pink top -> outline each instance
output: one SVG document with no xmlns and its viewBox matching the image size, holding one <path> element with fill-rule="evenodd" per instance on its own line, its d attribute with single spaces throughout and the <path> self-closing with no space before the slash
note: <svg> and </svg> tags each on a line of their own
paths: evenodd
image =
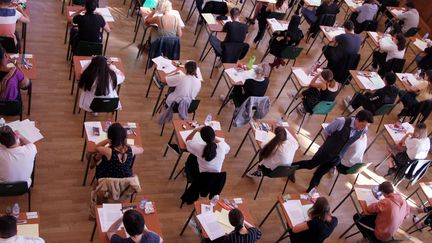
<svg viewBox="0 0 432 243">
<path fill-rule="evenodd" d="M 396 232 L 405 219 L 409 216 L 410 209 L 406 201 L 398 194 L 392 193 L 385 198 L 376 203 L 369 205 L 366 211 L 371 214 L 377 214 L 375 222 L 375 235 L 379 240 L 386 241 L 390 239 Z"/>
<path fill-rule="evenodd" d="M 22 14 L 14 8 L 0 8 L 0 36 L 12 37 L 15 41 L 15 43 L 17 42 L 15 34 L 16 28 L 16 23 L 22 16 Z"/>
</svg>

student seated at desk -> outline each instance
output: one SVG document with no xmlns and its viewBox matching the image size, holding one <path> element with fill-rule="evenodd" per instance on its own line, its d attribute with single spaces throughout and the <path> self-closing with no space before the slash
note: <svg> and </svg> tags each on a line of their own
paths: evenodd
<svg viewBox="0 0 432 243">
<path fill-rule="evenodd" d="M 269 173 L 277 167 L 282 165 L 286 166 L 290 166 L 293 162 L 294 157 L 299 145 L 295 134 L 291 134 L 288 130 L 281 126 L 279 126 L 274 129 L 275 136 L 260 150 L 259 159 L 261 161 L 256 171 L 251 172 L 246 175 L 249 177 L 256 176 L 261 177 L 263 171 Z M 291 180 L 295 182 L 295 178 L 292 176 Z"/>
<path fill-rule="evenodd" d="M 149 14 L 145 20 L 145 24 L 150 25 L 157 25 L 157 29 L 152 29 L 151 34 L 151 42 L 155 41 L 160 37 L 182 37 L 182 29 L 178 17 L 172 13 L 172 3 L 168 0 L 163 1 L 159 1 L 157 7 L 157 12 L 156 10 Z M 156 14 L 160 13 L 162 14 L 161 16 Z"/>
<path fill-rule="evenodd" d="M 111 243 L 158 243 L 163 241 L 162 238 L 155 233 L 145 228 L 145 221 L 143 215 L 138 211 L 131 209 L 124 212 L 123 216 L 114 222 L 110 227 L 107 232 L 107 236 Z M 128 238 L 123 238 L 117 234 L 117 230 L 118 231 L 122 223 L 123 223 L 125 229 L 127 233 L 130 237 Z"/>
<path fill-rule="evenodd" d="M 384 199 L 380 200 L 376 203 L 371 204 L 367 206 L 367 210 L 361 214 L 357 213 L 353 216 L 354 221 L 360 232 L 364 237 L 362 242 L 369 242 L 367 239 L 373 240 L 375 242 L 387 241 L 391 240 L 393 236 L 406 218 L 410 215 L 410 209 L 404 198 L 399 194 L 394 192 L 393 186 L 390 182 L 386 181 L 378 185 L 378 191 L 382 193 Z"/>
<path fill-rule="evenodd" d="M 18 131 L 14 132 L 8 125 L 1 127 L 0 128 L 0 182 L 10 182 L 27 181 L 28 187 L 30 187 L 32 183 L 31 177 L 34 167 L 34 163 L 37 152 L 36 146 L 21 135 Z"/>
<path fill-rule="evenodd" d="M 101 15 L 94 12 L 96 9 L 98 4 L 98 0 L 86 0 L 85 4 L 85 8 L 79 10 L 72 15 L 72 23 L 77 25 L 79 29 L 71 28 L 70 37 L 70 42 L 72 51 L 74 51 L 79 41 L 83 41 L 101 43 L 102 41 L 102 34 L 101 29 L 107 32 L 110 32 L 110 28 Z M 84 15 L 80 15 L 82 11 L 86 11 Z"/>
<path fill-rule="evenodd" d="M 412 112 L 420 102 L 423 102 L 432 99 L 432 70 L 428 70 L 423 73 L 423 80 L 418 80 L 416 86 L 410 86 L 412 85 L 407 81 L 408 86 L 405 91 L 399 91 L 399 96 L 404 106 L 404 108 L 398 116 L 404 116 L 405 111 L 408 114 L 414 114 L 410 112 Z"/>
<path fill-rule="evenodd" d="M 396 81 L 396 76 L 393 72 L 389 72 L 385 74 L 384 79 L 385 87 L 378 89 L 373 92 L 367 92 L 364 94 L 357 92 L 353 98 L 350 96 L 345 97 L 344 102 L 350 112 L 354 111 L 361 106 L 365 109 L 373 113 L 381 107 L 386 104 L 393 104 L 396 100 L 398 93 L 398 88 L 394 85 Z"/>
<path fill-rule="evenodd" d="M 10 66 L 11 65 L 9 57 L 6 52 L 4 48 L 0 44 L 0 100 L 21 100 L 20 89 L 27 89 L 30 84 L 30 80 L 26 77 L 24 75 L 20 68 L 14 65 Z"/>
<path fill-rule="evenodd" d="M 2 215 L 4 216 L 0 216 L 0 243 L 43 243 L 45 242 L 42 238 L 38 237 L 29 237 L 25 236 L 17 235 L 17 220 L 14 216 L 10 215 Z"/>
<path fill-rule="evenodd" d="M 325 69 L 319 74 L 315 75 L 310 84 L 308 89 L 302 92 L 303 97 L 302 102 L 297 108 L 297 110 L 301 115 L 308 113 L 313 114 L 313 109 L 319 102 L 324 101 L 334 101 L 338 93 L 339 87 L 338 83 L 333 79 L 333 72 L 329 69 Z"/>
<path fill-rule="evenodd" d="M 432 46 L 428 45 L 428 46 L 429 47 L 425 48 L 424 53 L 418 54 L 415 59 L 418 69 L 425 70 L 427 70 L 432 69 Z"/>
<path fill-rule="evenodd" d="M 399 21 L 403 23 L 402 26 L 402 32 L 405 33 L 412 28 L 417 28 L 419 24 L 419 20 L 420 18 L 419 13 L 415 7 L 414 3 L 411 1 L 407 1 L 406 6 L 408 10 L 398 15 L 397 18 Z"/>
<path fill-rule="evenodd" d="M 428 133 L 426 125 L 422 123 L 415 124 L 414 133 L 407 133 L 400 141 L 397 145 L 397 150 L 402 152 L 397 153 L 394 157 L 394 161 L 389 160 L 389 169 L 386 176 L 396 173 L 397 169 L 402 169 L 407 168 L 410 163 L 415 160 L 420 160 L 425 159 L 428 155 L 430 148 L 430 140 L 428 137 Z M 405 149 L 402 148 L 405 147 Z"/>
<path fill-rule="evenodd" d="M 15 44 L 19 47 L 19 36 L 16 30 L 16 25 L 17 21 L 24 23 L 29 23 L 31 18 L 25 13 L 20 4 L 12 3 L 12 0 L 0 0 L 0 36 L 9 37 L 13 38 L 15 40 Z"/>
<path fill-rule="evenodd" d="M 233 89 L 231 95 L 232 98 L 236 107 L 239 107 L 245 100 L 251 96 L 263 97 L 265 94 L 269 84 L 269 80 L 268 76 L 270 72 L 270 66 L 265 63 L 261 63 L 254 68 L 255 78 L 246 79 L 243 85 L 236 85 Z M 220 98 L 223 102 L 225 100 L 225 96 L 221 95 Z"/>
<path fill-rule="evenodd" d="M 286 1 L 287 0 L 276 0 L 276 3 L 270 3 L 266 6 L 264 6 L 261 8 L 259 13 L 257 17 L 258 21 L 258 31 L 256 36 L 253 41 L 256 43 L 262 39 L 265 33 L 267 25 L 267 17 L 272 13 L 281 13 L 285 14 L 288 8 Z"/>
<path fill-rule="evenodd" d="M 406 40 L 404 34 L 399 33 L 392 37 L 392 42 L 385 38 L 378 37 L 379 46 L 379 50 L 373 52 L 373 56 L 372 67 L 370 71 L 374 71 L 375 73 L 378 69 L 384 69 L 386 62 L 392 59 L 404 59 L 406 48 Z"/>
<path fill-rule="evenodd" d="M 376 0 L 365 0 L 363 4 L 355 9 L 352 14 L 350 18 L 351 22 L 352 20 L 354 24 L 356 28 L 356 29 L 360 29 L 361 24 L 366 21 L 370 21 L 374 19 L 378 11 L 378 6 L 375 1 Z"/>
<path fill-rule="evenodd" d="M 91 112 L 90 106 L 94 98 L 117 98 L 118 96 L 116 89 L 118 84 L 122 84 L 125 78 L 123 73 L 118 69 L 108 60 L 103 56 L 95 56 L 91 61 L 87 68 L 83 71 L 80 80 L 77 86 L 83 90 L 80 95 L 79 106 L 80 108 L 86 111 Z M 119 101 L 118 109 L 121 109 L 121 105 Z M 97 115 L 97 112 L 92 114 Z M 80 65 L 79 63 L 76 65 Z"/>
<path fill-rule="evenodd" d="M 96 179 L 103 178 L 124 178 L 133 176 L 132 169 L 132 164 L 135 155 L 143 153 L 143 148 L 132 145 L 130 147 L 127 143 L 127 132 L 125 128 L 119 123 L 114 123 L 109 126 L 107 133 L 107 139 L 101 142 L 96 145 L 96 150 L 97 154 L 94 159 L 98 160 L 101 159 L 101 161 L 96 167 Z"/>
<path fill-rule="evenodd" d="M 223 163 L 226 155 L 229 151 L 230 147 L 225 141 L 220 139 L 216 137 L 215 133 L 212 127 L 208 126 L 203 127 L 194 129 L 191 134 L 185 140 L 187 151 L 191 154 L 188 159 L 189 160 L 194 157 L 196 157 L 200 173 L 204 172 L 208 172 L 217 173 L 221 172 Z M 205 144 L 204 144 L 196 139 L 193 139 L 197 132 L 200 132 L 200 136 Z"/>
<path fill-rule="evenodd" d="M 262 234 L 260 230 L 250 225 L 244 220 L 244 216 L 238 208 L 230 210 L 228 216 L 230 224 L 234 227 L 234 231 L 224 237 L 223 243 L 253 243 L 260 239 Z M 246 223 L 248 227 L 245 226 Z"/>
<path fill-rule="evenodd" d="M 337 14 L 339 11 L 338 4 L 337 6 L 337 1 L 327 0 L 322 0 L 320 5 L 316 10 L 312 10 L 305 8 L 302 9 L 302 13 L 305 19 L 311 26 L 316 23 L 320 16 L 326 14 Z"/>
<path fill-rule="evenodd" d="M 291 243 L 303 243 L 307 242 L 316 243 L 321 243 L 332 234 L 338 223 L 338 219 L 331 214 L 330 207 L 328 200 L 324 197 L 319 197 L 314 204 L 308 211 L 308 215 L 310 219 L 306 222 L 297 225 L 292 228 L 290 233 L 290 237 Z"/>
<path fill-rule="evenodd" d="M 198 77 L 197 72 L 197 65 L 195 61 L 187 61 L 184 65 L 187 74 L 179 73 L 166 77 L 167 84 L 173 91 L 169 93 L 166 99 L 166 105 L 169 107 L 173 103 L 177 103 L 181 100 L 185 98 L 191 99 L 191 100 L 195 99 L 199 92 L 201 87 L 201 81 Z"/>
</svg>

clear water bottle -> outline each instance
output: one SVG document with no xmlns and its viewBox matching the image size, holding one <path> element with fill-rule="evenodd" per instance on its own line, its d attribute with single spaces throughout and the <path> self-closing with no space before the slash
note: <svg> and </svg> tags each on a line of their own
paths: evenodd
<svg viewBox="0 0 432 243">
<path fill-rule="evenodd" d="M 427 32 L 423 37 L 422 39 L 425 41 L 427 38 L 428 40 L 429 35 L 429 32 Z"/>
<path fill-rule="evenodd" d="M 108 119 L 105 124 L 106 125 L 104 130 L 106 131 L 104 132 L 107 132 L 109 127 L 112 123 L 110 119 Z"/>
<path fill-rule="evenodd" d="M 140 204 L 139 208 L 142 210 L 146 209 L 145 208 L 146 202 L 147 204 L 147 199 L 143 198 L 140 200 Z"/>
<path fill-rule="evenodd" d="M 206 116 L 205 121 L 205 125 L 207 126 L 211 124 L 212 118 L 212 114 L 210 113 Z"/>
<path fill-rule="evenodd" d="M 15 203 L 12 209 L 12 215 L 17 218 L 19 217 L 20 212 L 20 208 L 18 204 L 19 203 Z"/>
</svg>

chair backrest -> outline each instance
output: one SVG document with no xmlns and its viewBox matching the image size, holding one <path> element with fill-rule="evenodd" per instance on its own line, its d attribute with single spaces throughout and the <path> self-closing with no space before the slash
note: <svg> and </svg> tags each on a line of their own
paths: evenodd
<svg viewBox="0 0 432 243">
<path fill-rule="evenodd" d="M 286 165 L 281 165 L 277 167 L 274 170 L 267 174 L 264 173 L 264 175 L 271 178 L 288 177 L 294 174 L 296 170 L 298 167 L 298 165 L 284 166 Z"/>
<path fill-rule="evenodd" d="M 340 59 L 340 62 L 336 63 L 332 65 L 329 65 L 329 69 L 332 70 L 332 71 L 334 75 L 334 79 L 338 82 L 345 85 L 347 80 L 350 75 L 349 70 L 357 70 L 357 67 L 360 61 L 360 54 L 349 54 Z"/>
<path fill-rule="evenodd" d="M 190 104 L 188 109 L 188 113 L 192 113 L 196 111 L 198 109 L 200 102 L 200 100 L 192 100 Z M 178 113 L 178 104 L 176 103 L 173 107 L 173 111 L 174 113 Z"/>
<path fill-rule="evenodd" d="M 294 46 L 287 46 L 282 50 L 281 55 L 280 53 L 281 58 L 285 59 L 294 60 L 300 55 L 303 49 L 303 48 L 298 47 Z"/>
<path fill-rule="evenodd" d="M 72 0 L 72 5 L 81 5 L 81 6 L 85 5 L 86 0 Z"/>
<path fill-rule="evenodd" d="M 18 53 L 19 51 L 16 44 L 15 43 L 14 38 L 10 37 L 2 36 L 0 36 L 0 43 L 6 51 L 8 53 Z"/>
<path fill-rule="evenodd" d="M 269 19 L 272 18 L 279 20 L 283 20 L 285 17 L 285 13 L 271 12 L 272 13 L 268 14 L 267 18 Z"/>
<path fill-rule="evenodd" d="M 320 102 L 314 106 L 312 110 L 314 112 L 311 114 L 325 115 L 331 112 L 334 107 L 336 103 L 335 101 L 322 101 Z"/>
<path fill-rule="evenodd" d="M 320 16 L 318 20 L 319 25 L 328 26 L 333 26 L 336 20 L 336 14 L 324 14 Z"/>
<path fill-rule="evenodd" d="M 210 13 L 220 15 L 226 15 L 228 12 L 228 7 L 227 3 L 222 1 L 220 2 L 213 1 L 209 1 L 207 2 L 206 2 L 202 10 L 202 13 Z"/>
<path fill-rule="evenodd" d="M 403 68 L 405 64 L 406 60 L 404 59 L 393 58 L 393 59 L 388 60 L 385 64 L 383 70 L 380 70 L 379 74 L 382 75 L 383 75 L 386 73 L 391 71 L 395 73 L 399 73 L 403 72 Z"/>
<path fill-rule="evenodd" d="M 243 58 L 247 53 L 249 49 L 249 44 L 247 43 L 224 42 L 223 42 L 221 45 L 222 51 L 222 62 L 225 63 L 236 63 Z"/>
<path fill-rule="evenodd" d="M 412 163 L 407 169 L 405 173 L 407 174 L 408 173 L 412 176 L 410 184 L 413 185 L 423 177 L 426 173 L 430 166 L 432 162 L 431 160 L 417 160 L 417 161 Z M 410 167 L 415 167 L 413 168 Z"/>
<path fill-rule="evenodd" d="M 409 37 L 415 36 L 419 31 L 421 29 L 417 27 L 413 27 L 409 29 L 404 35 L 404 36 L 408 38 Z"/>
<path fill-rule="evenodd" d="M 119 102 L 119 98 L 94 98 L 90 106 L 90 109 L 94 112 L 113 112 L 116 110 L 117 110 Z"/>
<path fill-rule="evenodd" d="M 355 174 L 361 171 L 366 165 L 365 163 L 358 163 L 356 164 L 355 164 L 348 169 L 347 168 L 346 174 Z"/>
<path fill-rule="evenodd" d="M 17 182 L 6 182 L 0 183 L 0 197 L 15 196 L 23 195 L 29 191 L 28 185 L 26 181 L 19 181 Z"/>
<path fill-rule="evenodd" d="M 0 115 L 9 116 L 16 116 L 21 114 L 22 112 L 22 105 L 21 101 L 17 100 L 0 100 Z"/>
<path fill-rule="evenodd" d="M 379 109 L 374 112 L 374 116 L 380 116 L 385 115 L 391 111 L 395 105 L 396 104 L 386 104 L 382 105 Z"/>
<path fill-rule="evenodd" d="M 361 22 L 360 29 L 359 33 L 360 33 L 364 31 L 371 31 L 375 32 L 377 30 L 378 24 L 376 20 L 367 20 L 362 23 Z"/>
<path fill-rule="evenodd" d="M 79 41 L 76 48 L 74 52 L 74 55 L 81 56 L 85 56 L 102 55 L 103 50 L 103 46 L 102 43 L 93 42 L 83 41 Z"/>
</svg>

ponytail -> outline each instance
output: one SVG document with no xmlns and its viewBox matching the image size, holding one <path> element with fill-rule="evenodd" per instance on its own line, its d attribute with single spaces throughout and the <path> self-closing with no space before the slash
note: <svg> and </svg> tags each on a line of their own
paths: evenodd
<svg viewBox="0 0 432 243">
<path fill-rule="evenodd" d="M 214 159 L 216 157 L 216 153 L 217 145 L 214 141 L 215 139 L 215 133 L 212 127 L 208 126 L 206 126 L 202 128 L 200 132 L 201 137 L 206 144 L 206 146 L 204 148 L 202 156 L 206 161 L 210 161 Z"/>
<path fill-rule="evenodd" d="M 271 156 L 278 147 L 286 140 L 287 140 L 287 132 L 284 127 L 279 126 L 281 127 L 275 127 L 275 137 L 266 144 L 260 152 L 259 157 L 260 160 L 265 159 Z"/>
</svg>

